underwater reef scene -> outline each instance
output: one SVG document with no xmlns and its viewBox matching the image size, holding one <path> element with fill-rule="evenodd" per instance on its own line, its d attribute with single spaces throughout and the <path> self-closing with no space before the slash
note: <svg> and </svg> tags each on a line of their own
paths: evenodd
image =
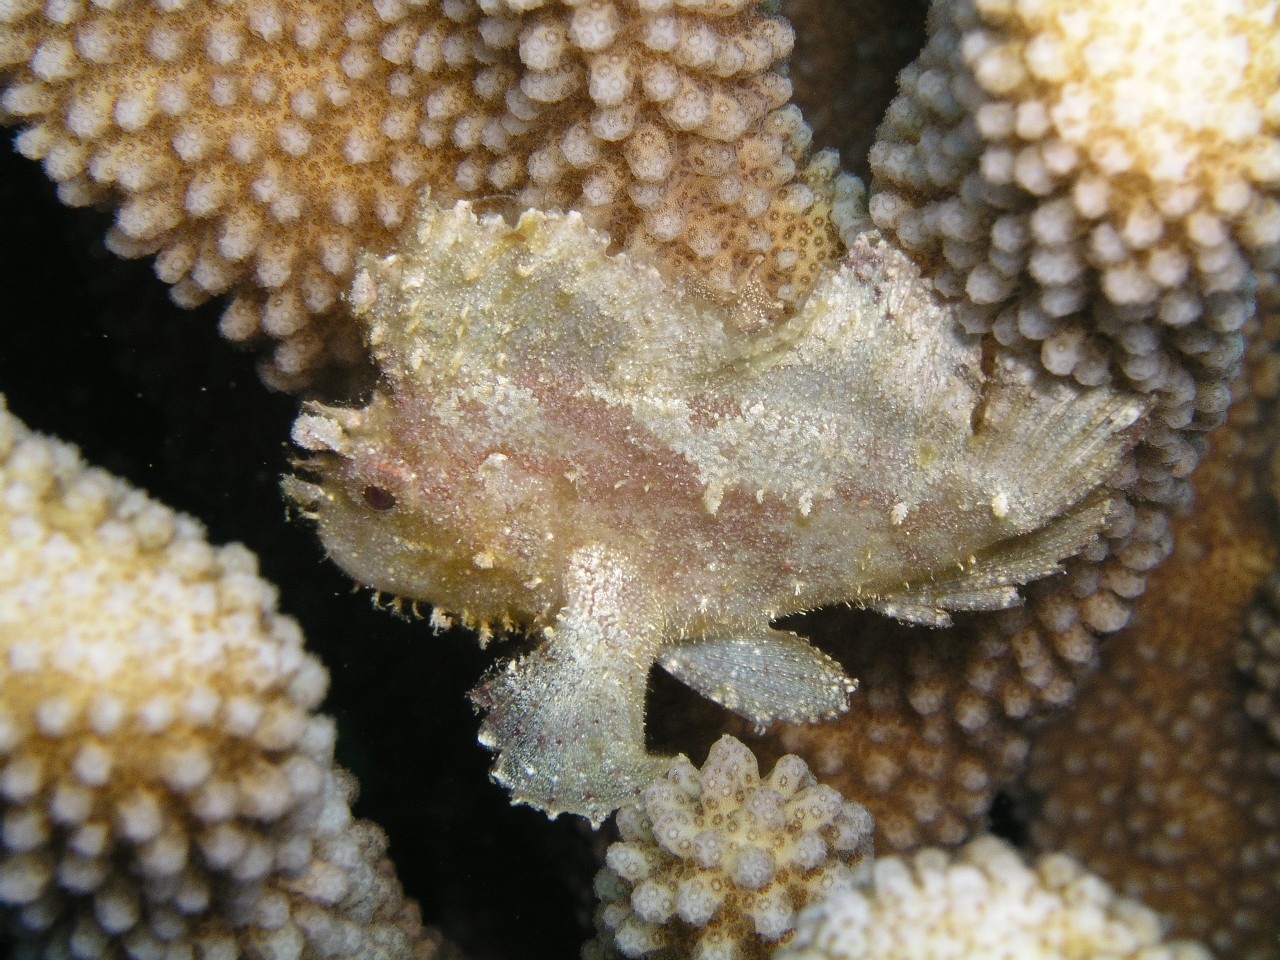
<svg viewBox="0 0 1280 960">
<path fill-rule="evenodd" d="M 0 118 L 14 134 L 0 173 L 6 304 L 0 358 L 0 950 L 19 958 L 587 958 L 1280 957 L 1280 639 L 1276 595 L 1276 396 L 1280 389 L 1280 12 L 1274 3 L 774 0 L 11 0 L 0 5 Z"/>
</svg>

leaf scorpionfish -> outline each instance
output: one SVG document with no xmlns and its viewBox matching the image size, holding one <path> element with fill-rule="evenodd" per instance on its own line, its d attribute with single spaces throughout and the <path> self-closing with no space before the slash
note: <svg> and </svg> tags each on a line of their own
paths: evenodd
<svg viewBox="0 0 1280 960">
<path fill-rule="evenodd" d="M 764 322 L 609 247 L 577 214 L 526 213 L 515 223 L 428 203 L 415 233 L 390 256 L 364 257 L 350 297 L 380 375 L 369 401 L 359 408 L 310 403 L 294 425 L 293 441 L 307 452 L 284 491 L 312 519 L 330 556 L 358 582 L 448 611 L 482 632 L 519 625 L 541 634 L 541 646 L 494 669 L 472 695 L 485 714 L 480 740 L 497 752 L 493 775 L 522 803 L 601 821 L 664 772 L 671 759 L 649 755 L 644 744 L 645 691 L 652 664 L 759 725 L 780 721 L 813 722 L 844 711 L 855 684 L 835 661 L 771 620 L 841 601 L 910 621 L 945 626 L 952 611 L 992 610 L 1020 603 L 1017 586 L 1054 572 L 1102 530 L 1110 507 L 1105 488 L 1140 429 L 1144 401 L 1109 387 L 1089 389 L 1058 381 L 1011 357 L 988 362 L 906 256 L 872 233 L 862 235 L 792 317 Z"/>
</svg>

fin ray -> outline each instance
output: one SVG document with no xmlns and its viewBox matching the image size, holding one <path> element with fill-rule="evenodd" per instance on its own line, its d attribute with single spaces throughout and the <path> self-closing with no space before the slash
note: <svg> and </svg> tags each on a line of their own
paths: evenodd
<svg viewBox="0 0 1280 960">
<path fill-rule="evenodd" d="M 985 551 L 971 569 L 951 577 L 911 584 L 900 592 L 889 594 L 868 605 L 872 609 L 895 618 L 928 626 L 943 627 L 951 623 L 946 611 L 991 611 L 1020 605 L 1022 601 L 1016 587 L 1062 570 L 1062 562 L 1091 542 L 1105 523 L 1111 499 L 1103 493 L 1086 498 L 1080 505 L 1032 533 L 1001 542 Z"/>
</svg>

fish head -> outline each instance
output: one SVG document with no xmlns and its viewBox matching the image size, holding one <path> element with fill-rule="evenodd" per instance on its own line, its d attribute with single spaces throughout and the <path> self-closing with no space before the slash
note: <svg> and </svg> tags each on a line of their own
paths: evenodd
<svg viewBox="0 0 1280 960">
<path fill-rule="evenodd" d="M 401 402 L 377 391 L 365 407 L 337 407 L 313 402 L 306 405 L 293 426 L 293 441 L 303 452 L 281 484 L 286 496 L 303 515 L 313 520 L 329 557 L 361 584 L 400 597 L 425 601 L 461 616 L 465 624 L 477 625 L 539 622 L 556 601 L 554 565 L 524 524 L 510 522 L 521 497 L 501 492 L 522 489 L 522 479 L 503 454 L 458 443 L 427 408 Z"/>
</svg>

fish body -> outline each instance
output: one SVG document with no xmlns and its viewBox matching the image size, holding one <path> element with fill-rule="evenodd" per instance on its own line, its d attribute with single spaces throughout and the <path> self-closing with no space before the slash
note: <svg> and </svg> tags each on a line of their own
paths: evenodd
<svg viewBox="0 0 1280 960">
<path fill-rule="evenodd" d="M 480 737 L 499 753 L 494 775 L 522 802 L 599 821 L 662 772 L 665 761 L 644 753 L 643 717 L 646 676 L 655 661 L 698 690 L 761 724 L 777 720 L 815 721 L 843 710 L 854 685 L 835 663 L 796 636 L 769 628 L 771 619 L 836 602 L 856 603 L 908 620 L 943 626 L 953 610 L 995 609 L 1018 603 L 1017 585 L 1052 572 L 1103 528 L 1109 501 L 1098 490 L 1131 443 L 1143 401 L 1106 388 L 1090 390 L 1051 380 L 1012 359 L 988 363 L 905 256 L 872 234 L 860 237 L 792 318 L 774 322 L 618 254 L 575 214 L 526 213 L 516 225 L 426 203 L 416 234 L 393 255 L 363 260 L 350 296 L 380 373 L 378 385 L 363 408 L 309 405 L 293 429 L 314 480 L 288 478 L 285 490 L 313 516 L 329 554 L 361 583 L 448 609 L 476 627 L 521 625 L 544 633 L 540 649 L 495 671 L 473 695 L 487 715 Z"/>
</svg>

